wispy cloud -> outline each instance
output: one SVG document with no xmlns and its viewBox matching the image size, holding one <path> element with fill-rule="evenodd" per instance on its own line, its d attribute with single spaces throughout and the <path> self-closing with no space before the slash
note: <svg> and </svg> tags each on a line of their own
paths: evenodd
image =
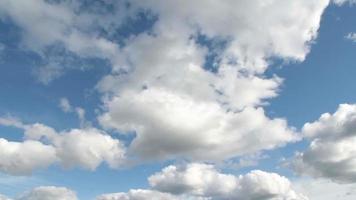
<svg viewBox="0 0 356 200">
<path fill-rule="evenodd" d="M 345 37 L 345 38 L 354 42 L 356 42 L 356 33 L 355 32 L 352 32 L 348 33 Z"/>
</svg>

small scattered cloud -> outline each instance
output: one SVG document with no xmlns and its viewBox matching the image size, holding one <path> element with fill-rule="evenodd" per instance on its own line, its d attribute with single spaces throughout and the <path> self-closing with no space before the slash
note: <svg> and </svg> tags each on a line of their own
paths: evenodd
<svg viewBox="0 0 356 200">
<path fill-rule="evenodd" d="M 63 112 L 67 113 L 72 111 L 72 107 L 68 99 L 63 97 L 64 98 L 61 98 L 59 102 L 59 106 L 62 110 Z"/>
<path fill-rule="evenodd" d="M 345 37 L 347 39 L 353 41 L 351 42 L 356 42 L 356 33 L 352 32 L 348 33 Z"/>
<path fill-rule="evenodd" d="M 340 6 L 345 4 L 348 3 L 350 5 L 356 4 L 356 0 L 333 0 L 334 3 Z"/>
</svg>

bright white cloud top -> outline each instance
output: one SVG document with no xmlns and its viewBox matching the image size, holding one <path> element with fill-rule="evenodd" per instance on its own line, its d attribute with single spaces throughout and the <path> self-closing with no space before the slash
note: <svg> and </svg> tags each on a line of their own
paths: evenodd
<svg viewBox="0 0 356 200">
<path fill-rule="evenodd" d="M 150 199 L 173 199 L 217 199 L 221 200 L 228 199 L 239 199 L 243 200 L 254 199 L 268 199 L 283 200 L 287 199 L 302 200 L 307 200 L 308 198 L 294 191 L 289 180 L 274 173 L 269 173 L 261 171 L 253 171 L 245 175 L 236 176 L 229 174 L 224 174 L 218 171 L 211 165 L 192 163 L 185 166 L 169 166 L 165 168 L 160 172 L 153 175 L 148 179 L 153 190 L 132 190 L 127 193 L 106 194 L 96 198 L 99 200 L 109 200 L 113 199 L 124 200 L 131 200 L 135 199 L 139 200 Z"/>
<path fill-rule="evenodd" d="M 111 168 L 118 168 L 124 163 L 125 157 L 125 146 L 118 140 L 113 138 L 106 133 L 95 128 L 75 129 L 58 133 L 52 128 L 42 124 L 34 124 L 26 125 L 19 121 L 11 119 L 0 118 L 0 124 L 14 126 L 24 130 L 24 142 L 10 142 L 4 139 L 0 139 L 0 157 L 2 158 L 0 162 L 0 170 L 7 173 L 18 175 L 28 174 L 40 167 L 46 167 L 52 164 L 58 163 L 66 168 L 79 167 L 90 170 L 95 170 L 102 162 L 106 162 Z"/>
</svg>

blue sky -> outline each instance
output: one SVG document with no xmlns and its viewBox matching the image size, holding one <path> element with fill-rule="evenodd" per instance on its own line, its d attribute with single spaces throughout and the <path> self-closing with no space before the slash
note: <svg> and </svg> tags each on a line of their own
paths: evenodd
<svg viewBox="0 0 356 200">
<path fill-rule="evenodd" d="M 230 174 L 235 176 L 241 188 L 245 188 L 244 179 L 259 169 L 268 173 L 252 186 L 267 195 L 280 187 L 266 188 L 271 172 L 288 178 L 292 186 L 275 197 L 303 199 L 334 199 L 337 192 L 341 200 L 353 199 L 356 195 L 356 168 L 353 144 L 356 133 L 355 103 L 356 99 L 356 38 L 346 37 L 356 31 L 356 15 L 354 1 L 303 1 L 295 5 L 291 2 L 271 1 L 270 5 L 260 5 L 259 1 L 231 1 L 203 3 L 149 1 L 145 3 L 138 1 L 29 1 L 25 4 L 22 0 L 6 1 L 0 5 L 0 135 L 6 142 L 0 143 L 0 193 L 14 199 L 52 199 L 46 194 L 66 187 L 69 196 L 61 199 L 110 199 L 105 194 L 123 192 L 116 199 L 135 199 L 135 189 L 144 189 L 152 193 L 143 195 L 142 199 L 162 198 L 192 199 L 200 197 L 216 199 L 252 199 L 259 195 L 243 189 L 232 189 L 229 194 L 219 191 L 213 194 L 198 192 L 210 187 L 208 180 L 200 184 L 187 180 L 194 175 L 188 169 L 206 170 L 213 175 Z M 54 160 L 36 162 L 36 157 L 42 157 L 40 149 L 35 154 L 19 152 L 26 141 L 34 141 L 54 150 Z M 167 166 L 178 167 L 170 173 L 184 174 L 189 178 L 173 180 L 167 174 Z M 34 128 L 35 123 L 54 129 L 55 133 Z M 98 143 L 83 139 L 90 133 L 98 139 Z M 318 184 L 316 192 L 306 188 L 307 184 Z M 61 98 L 68 102 L 68 111 L 60 104 Z M 46 185 L 44 193 L 33 191 Z M 321 114 L 329 112 L 331 116 L 321 119 Z M 90 159 L 99 161 L 93 168 Z M 172 182 L 176 182 L 184 188 L 180 190 Z M 293 9 L 294 15 L 282 10 Z M 84 119 L 80 115 L 80 109 L 85 111 Z M 22 12 L 26 5 L 30 6 L 27 12 Z M 253 20 L 265 15 L 265 20 Z M 197 42 L 200 33 L 205 37 Z M 25 171 L 27 163 L 32 170 Z M 330 137 L 334 138 L 335 144 L 330 143 Z M 225 184 L 216 187 L 228 188 Z M 338 187 L 334 192 L 329 187 Z M 302 128 L 308 122 L 310 127 Z M 54 186 L 53 191 L 46 186 Z"/>
</svg>

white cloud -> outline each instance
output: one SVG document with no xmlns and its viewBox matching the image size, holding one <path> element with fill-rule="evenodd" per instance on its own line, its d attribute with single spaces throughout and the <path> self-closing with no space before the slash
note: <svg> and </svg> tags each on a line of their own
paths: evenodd
<svg viewBox="0 0 356 200">
<path fill-rule="evenodd" d="M 105 15 L 101 14 L 94 9 L 86 11 L 79 8 L 84 8 L 79 1 L 63 1 L 51 2 L 43 0 L 20 0 L 16 1 L 8 0 L 0 1 L 0 17 L 5 20 L 9 19 L 21 29 L 21 42 L 22 46 L 39 54 L 47 64 L 40 67 L 33 71 L 41 83 L 48 84 L 54 79 L 62 75 L 66 68 L 80 68 L 83 66 L 66 66 L 70 61 L 66 55 L 59 55 L 63 52 L 54 55 L 55 61 L 48 55 L 48 48 L 52 48 L 55 46 L 63 47 L 66 52 L 73 53 L 80 58 L 100 58 L 108 61 L 114 66 L 118 65 L 116 60 L 119 53 L 119 45 L 112 41 L 100 36 L 99 30 L 103 30 L 110 32 L 114 29 L 118 28 L 126 17 L 131 13 L 130 9 L 124 7 L 124 1 L 110 2 L 106 1 L 105 6 L 110 6 L 115 9 L 115 13 L 109 12 Z"/>
<path fill-rule="evenodd" d="M 99 17 L 94 13 L 89 14 L 77 12 L 75 7 L 76 1 L 72 4 L 67 2 L 55 3 L 42 0 L 24 0 L 16 1 L 6 0 L 1 2 L 0 11 L 0 15 L 10 17 L 18 26 L 22 28 L 24 32 L 23 37 L 23 43 L 29 48 L 36 51 L 41 54 L 44 53 L 45 48 L 58 42 L 62 43 L 67 49 L 81 56 L 93 56 L 106 58 L 110 59 L 118 50 L 117 45 L 103 38 L 98 38 L 80 30 L 88 28 L 95 22 L 94 17 Z"/>
<path fill-rule="evenodd" d="M 45 85 L 49 85 L 52 81 L 59 77 L 63 74 L 63 70 L 62 67 L 61 67 L 56 64 L 52 63 L 49 65 L 47 65 L 39 67 L 33 70 L 33 73 L 37 78 L 39 82 Z"/>
<path fill-rule="evenodd" d="M 223 200 L 232 199 L 247 200 L 256 199 L 265 200 L 269 199 L 280 200 L 307 200 L 308 198 L 296 192 L 292 189 L 291 184 L 286 178 L 274 173 L 269 173 L 261 171 L 253 171 L 245 175 L 236 176 L 229 174 L 224 174 L 218 171 L 211 165 L 192 163 L 184 167 L 170 166 L 166 167 L 160 172 L 153 175 L 149 178 L 149 182 L 152 187 L 150 190 L 132 190 L 127 193 L 120 193 L 103 195 L 97 198 L 99 200 L 140 200 L 151 199 L 151 193 L 158 199 L 162 199 L 162 197 L 167 196 L 163 199 L 190 199 Z"/>
<path fill-rule="evenodd" d="M 125 1 L 114 5 L 114 13 L 101 14 L 77 10 L 79 2 L 51 3 L 41 0 L 15 1 L 8 0 L 0 2 L 0 12 L 2 16 L 7 16 L 23 30 L 23 45 L 43 55 L 47 48 L 59 43 L 63 48 L 81 58 L 93 57 L 108 60 L 112 66 L 112 73 L 103 79 L 97 86 L 101 91 L 110 93 L 112 98 L 104 98 L 105 112 L 99 118 L 103 126 L 121 131 L 135 131 L 137 135 L 130 148 L 132 154 L 150 159 L 154 158 L 163 159 L 180 156 L 203 159 L 224 159 L 274 148 L 295 140 L 296 136 L 283 119 L 271 119 L 266 116 L 261 106 L 265 105 L 267 100 L 276 96 L 283 79 L 276 77 L 265 77 L 264 73 L 273 58 L 302 61 L 309 51 L 310 44 L 317 35 L 321 16 L 330 0 L 306 0 L 296 1 L 288 0 L 262 1 L 258 0 L 188 1 L 164 1 L 160 0 L 130 1 L 133 9 L 123 10 Z M 126 38 L 122 47 L 115 42 L 98 34 L 99 30 L 111 31 L 120 27 L 122 20 L 136 13 L 136 8 L 144 8 L 158 18 L 151 31 Z M 212 73 L 202 68 L 210 50 L 195 41 L 199 33 L 212 40 L 218 38 L 226 41 L 226 47 L 217 52 L 219 60 L 217 73 Z M 48 82 L 59 73 L 52 67 L 49 74 L 45 69 L 43 82 Z M 55 69 L 60 68 L 62 62 L 55 64 Z M 128 73 L 122 74 L 122 68 Z"/>
<path fill-rule="evenodd" d="M 159 15 L 159 23 L 156 28 L 164 34 L 190 34 L 198 30 L 202 33 L 210 37 L 219 37 L 228 38 L 232 41 L 224 55 L 227 63 L 230 56 L 238 63 L 240 68 L 244 68 L 249 71 L 254 70 L 262 72 L 267 66 L 266 58 L 273 56 L 292 59 L 303 60 L 306 54 L 309 50 L 308 43 L 316 36 L 322 12 L 328 4 L 329 0 L 317 0 L 289 1 L 279 0 L 273 1 L 245 0 L 202 1 L 175 1 L 151 0 L 147 1 L 137 1 L 137 3 L 152 10 Z"/>
<path fill-rule="evenodd" d="M 345 38 L 354 42 L 356 42 L 356 33 L 350 32 L 352 33 L 347 34 L 345 37 Z"/>
<path fill-rule="evenodd" d="M 99 90 L 111 94 L 104 98 L 105 111 L 98 119 L 105 128 L 113 128 L 121 132 L 136 132 L 136 137 L 129 148 L 131 153 L 147 159 L 163 159 L 181 157 L 205 160 L 225 159 L 274 148 L 295 140 L 297 136 L 284 119 L 272 119 L 266 116 L 262 107 L 268 99 L 277 96 L 279 87 L 282 83 L 282 79 L 278 77 L 265 77 L 264 73 L 269 64 L 271 58 L 277 57 L 286 60 L 303 61 L 309 50 L 309 45 L 317 35 L 321 16 L 329 1 L 323 0 L 285 1 L 231 0 L 217 1 L 169 1 L 151 0 L 147 1 L 133 1 L 139 6 L 150 10 L 159 17 L 150 33 L 144 33 L 129 39 L 121 50 L 120 63 L 131 71 L 127 74 L 118 73 L 114 67 L 114 72 L 102 80 L 98 85 Z M 199 31 L 209 39 L 227 39 L 227 48 L 217 52 L 220 61 L 216 74 L 203 69 L 205 57 L 210 51 L 203 45 L 198 45 L 195 40 Z"/>
<path fill-rule="evenodd" d="M 29 174 L 33 171 L 37 169 L 46 167 L 53 163 L 57 160 L 55 148 L 51 146 L 43 144 L 37 141 L 30 141 L 32 140 L 21 142 L 10 142 L 0 137 L 0 171 L 11 174 L 18 175 L 24 175 Z"/>
<path fill-rule="evenodd" d="M 56 148 L 57 152 L 57 156 L 61 159 L 62 163 L 65 167 L 72 167 L 79 166 L 88 169 L 93 170 L 97 168 L 102 162 L 106 162 L 110 167 L 115 168 L 120 167 L 123 163 L 125 155 L 124 145 L 118 140 L 111 137 L 103 132 L 96 129 L 74 129 L 68 132 L 63 132 L 61 133 L 53 139 L 53 143 Z"/>
<path fill-rule="evenodd" d="M 193 159 L 208 160 L 220 160 L 236 156 L 255 152 L 264 149 L 271 149 L 281 145 L 295 140 L 296 136 L 292 130 L 288 128 L 285 120 L 281 119 L 270 119 L 266 117 L 262 108 L 247 108 L 241 111 L 236 112 L 232 111 L 227 111 L 216 102 L 192 99 L 190 95 L 179 95 L 163 89 L 146 89 L 138 93 L 134 92 L 124 94 L 111 100 L 107 106 L 109 112 L 100 117 L 100 122 L 107 127 L 115 128 L 121 131 L 125 131 L 136 130 L 137 136 L 130 145 L 130 152 L 146 159 L 164 159 L 182 156 Z"/>
<path fill-rule="evenodd" d="M 67 168 L 78 167 L 91 170 L 95 170 L 101 163 L 106 162 L 112 168 L 119 168 L 124 163 L 125 157 L 125 146 L 117 139 L 113 138 L 104 132 L 95 128 L 73 129 L 67 131 L 57 132 L 52 128 L 39 123 L 26 125 L 15 120 L 0 118 L 0 124 L 4 125 L 21 124 L 18 128 L 24 129 L 24 135 L 25 141 L 21 142 L 10 142 L 4 139 L 0 139 L 0 148 L 3 149 L 0 153 L 0 170 L 6 173 L 10 173 L 16 175 L 28 174 L 39 168 L 46 167 L 52 164 L 57 163 Z"/>
<path fill-rule="evenodd" d="M 244 175 L 235 176 L 230 174 L 225 174 L 220 172 L 211 165 L 195 163 L 191 163 L 184 166 L 168 166 L 161 171 L 149 177 L 150 189 L 132 189 L 125 193 L 116 193 L 99 195 L 96 199 L 99 200 L 226 200 L 230 199 L 249 200 L 255 199 L 262 200 L 309 200 L 306 196 L 296 192 L 288 179 L 277 174 L 260 171 L 256 170 Z M 14 200 L 78 200 L 77 196 L 75 192 L 65 187 L 41 186 L 24 193 Z M 300 191 L 303 187 L 297 187 Z M 11 200 L 9 199 L 1 199 L 0 195 L 0 200 Z"/>
<path fill-rule="evenodd" d="M 303 134 L 312 140 L 308 149 L 302 153 L 298 153 L 292 166 L 298 173 L 310 175 L 316 177 L 324 177 L 339 182 L 356 182 L 356 156 L 355 158 L 356 150 L 356 105 L 342 104 L 334 114 L 327 113 L 323 114 L 317 121 L 310 123 L 306 123 L 303 128 Z"/>
<path fill-rule="evenodd" d="M 67 98 L 61 98 L 59 102 L 59 106 L 62 110 L 62 111 L 66 113 L 70 113 L 75 112 L 78 118 L 80 125 L 80 127 L 90 127 L 91 125 L 91 123 L 90 122 L 86 120 L 85 116 L 86 112 L 84 108 L 80 107 L 74 107 L 72 106 Z"/>
<path fill-rule="evenodd" d="M 43 186 L 32 189 L 31 191 L 27 192 L 20 197 L 15 199 L 18 200 L 78 200 L 77 196 L 76 196 L 75 192 L 63 187 L 46 186 Z"/>
<path fill-rule="evenodd" d="M 340 6 L 346 3 L 349 3 L 351 6 L 351 4 L 355 4 L 356 2 L 356 0 L 333 0 L 334 3 Z"/>
<path fill-rule="evenodd" d="M 62 111 L 67 113 L 72 111 L 72 106 L 70 104 L 69 100 L 66 98 L 61 98 L 59 102 L 59 106 L 62 110 Z"/>
<path fill-rule="evenodd" d="M 121 193 L 105 194 L 98 197 L 97 196 L 97 200 L 149 200 L 147 199 L 154 200 L 179 200 L 178 198 L 170 194 L 158 192 L 159 191 L 145 190 L 131 190 L 127 193 Z"/>
</svg>

